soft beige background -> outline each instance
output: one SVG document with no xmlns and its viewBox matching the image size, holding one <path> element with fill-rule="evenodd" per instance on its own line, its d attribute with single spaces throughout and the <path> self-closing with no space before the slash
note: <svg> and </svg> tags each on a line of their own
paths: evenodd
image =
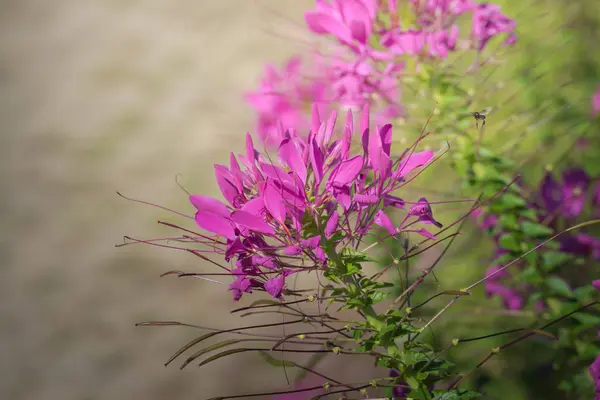
<svg viewBox="0 0 600 400">
<path fill-rule="evenodd" d="M 278 61 L 302 48 L 302 11 L 314 3 L 309 0 L 95 0 L 1 0 L 0 5 L 0 119 L 1 129 L 0 278 L 0 399 L 194 399 L 285 385 L 282 374 L 257 362 L 257 356 L 236 356 L 199 370 L 195 365 L 184 371 L 162 364 L 176 349 L 199 333 L 186 328 L 134 328 L 134 322 L 150 319 L 169 319 L 227 327 L 239 321 L 226 315 L 233 302 L 224 287 L 189 279 L 159 278 L 159 273 L 172 269 L 200 270 L 202 266 L 194 257 L 144 246 L 115 249 L 124 234 L 148 237 L 172 234 L 154 223 L 159 219 L 175 220 L 167 213 L 119 198 L 114 191 L 180 209 L 187 207 L 186 194 L 175 185 L 176 174 L 190 191 L 216 193 L 211 164 L 226 161 L 229 149 L 242 150 L 244 133 L 253 127 L 253 114 L 244 104 L 240 93 L 254 87 L 266 60 Z"/>
</svg>

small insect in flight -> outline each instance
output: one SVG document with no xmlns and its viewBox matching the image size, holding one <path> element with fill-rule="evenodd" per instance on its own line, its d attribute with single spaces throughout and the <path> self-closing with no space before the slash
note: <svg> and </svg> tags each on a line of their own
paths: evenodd
<svg viewBox="0 0 600 400">
<path fill-rule="evenodd" d="M 482 127 L 484 127 L 486 122 L 486 117 L 492 109 L 491 107 L 486 107 L 486 108 L 478 112 L 472 112 L 471 115 L 475 118 L 476 124 L 476 126 L 479 130 L 479 121 L 482 121 Z"/>
</svg>

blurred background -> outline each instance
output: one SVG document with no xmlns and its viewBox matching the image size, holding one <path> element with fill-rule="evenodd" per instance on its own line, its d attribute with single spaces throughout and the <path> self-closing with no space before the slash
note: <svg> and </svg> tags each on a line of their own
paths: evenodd
<svg viewBox="0 0 600 400">
<path fill-rule="evenodd" d="M 261 389 L 286 384 L 282 372 L 257 361 L 257 355 L 236 355 L 201 369 L 162 365 L 174 351 L 200 333 L 192 329 L 179 327 L 135 328 L 134 323 L 146 320 L 173 320 L 226 328 L 240 321 L 227 313 L 232 308 L 231 295 L 221 286 L 197 280 L 158 276 L 172 269 L 200 272 L 204 265 L 191 255 L 143 246 L 114 247 L 126 235 L 149 238 L 173 233 L 155 222 L 172 218 L 164 211 L 122 199 L 116 192 L 176 209 L 187 207 L 187 194 L 177 186 L 176 177 L 189 192 L 217 194 L 212 165 L 243 149 L 243 134 L 254 127 L 255 115 L 242 99 L 242 92 L 254 89 L 267 61 L 276 64 L 306 48 L 303 12 L 315 5 L 313 0 L 176 0 L 109 0 L 89 2 L 70 0 L 1 0 L 0 5 L 0 224 L 0 399 L 196 399 Z M 524 103 L 536 104 L 569 78 L 577 77 L 580 83 L 570 92 L 561 90 L 560 95 L 580 99 L 582 114 L 598 79 L 596 51 L 598 24 L 582 6 L 576 10 L 548 0 L 543 9 L 533 0 L 529 3 L 499 1 L 525 32 L 522 39 L 527 50 L 501 73 L 512 92 L 519 92 Z M 527 79 L 510 73 L 528 67 L 552 70 L 559 79 L 533 87 Z M 336 360 L 337 375 L 354 375 L 342 362 Z M 471 281 L 472 275 L 460 273 L 461 280 Z M 478 254 L 469 254 L 469 262 L 477 262 Z M 567 35 L 560 32 L 567 23 L 571 29 Z"/>
<path fill-rule="evenodd" d="M 176 175 L 189 191 L 216 194 L 212 164 L 226 159 L 230 150 L 241 151 L 245 132 L 254 126 L 254 115 L 242 100 L 242 91 L 253 89 L 267 61 L 276 63 L 298 50 L 298 40 L 279 36 L 298 37 L 304 11 L 313 1 L 239 0 L 199 1 L 137 0 L 74 1 L 4 0 L 0 1 L 0 161 L 1 165 L 0 234 L 0 399 L 198 399 L 222 394 L 225 386 L 230 393 L 262 386 L 255 368 L 273 369 L 256 362 L 256 356 L 240 357 L 217 363 L 207 369 L 163 367 L 170 355 L 199 332 L 186 328 L 134 328 L 136 321 L 166 319 L 228 328 L 227 311 L 232 307 L 231 296 L 223 287 L 197 280 L 158 277 L 160 273 L 173 269 L 201 270 L 203 266 L 192 256 L 141 246 L 115 248 L 125 234 L 145 238 L 173 233 L 155 222 L 171 218 L 166 212 L 121 199 L 115 192 L 176 208 L 187 207 L 187 195 L 176 185 Z M 248 360 L 254 360 L 253 374 L 248 373 Z M 282 386 L 286 379 L 277 372 Z"/>
</svg>

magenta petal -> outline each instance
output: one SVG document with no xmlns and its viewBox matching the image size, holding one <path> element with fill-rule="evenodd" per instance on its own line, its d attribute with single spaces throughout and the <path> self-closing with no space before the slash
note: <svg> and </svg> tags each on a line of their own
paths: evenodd
<svg viewBox="0 0 600 400">
<path fill-rule="evenodd" d="M 247 132 L 246 139 L 246 156 L 249 162 L 253 164 L 255 162 L 256 158 L 256 152 L 254 148 L 252 139 L 251 135 Z"/>
<path fill-rule="evenodd" d="M 375 195 L 358 194 L 354 194 L 354 201 L 355 201 L 361 204 L 377 204 L 379 201 L 379 197 Z"/>
<path fill-rule="evenodd" d="M 600 291 L 600 280 L 595 280 L 591 282 L 593 283 L 592 284 L 595 289 L 599 291 Z"/>
<path fill-rule="evenodd" d="M 257 197 L 247 202 L 242 206 L 241 210 L 249 213 L 253 215 L 261 215 L 265 208 L 265 204 L 263 198 L 261 197 Z"/>
<path fill-rule="evenodd" d="M 189 197 L 190 201 L 198 211 L 202 211 L 211 212 L 220 216 L 228 218 L 230 214 L 229 210 L 226 205 L 219 201 L 211 197 L 200 195 L 190 195 Z"/>
<path fill-rule="evenodd" d="M 321 238 L 320 236 L 314 236 L 312 237 L 304 240 L 300 242 L 300 246 L 310 249 L 315 249 L 319 246 Z"/>
<path fill-rule="evenodd" d="M 309 151 L 310 159 L 313 170 L 316 186 L 320 183 L 323 177 L 323 156 L 321 152 L 315 139 L 312 139 L 309 145 Z"/>
<path fill-rule="evenodd" d="M 391 162 L 389 156 L 386 154 L 382 140 L 382 136 L 380 135 L 381 129 L 378 129 L 377 132 L 373 132 L 369 137 L 368 147 L 369 157 L 374 170 L 379 173 L 386 176 Z M 388 136 L 387 135 L 387 131 L 392 132 L 388 129 L 384 131 L 384 135 Z M 391 141 L 388 147 L 388 149 L 391 145 Z"/>
<path fill-rule="evenodd" d="M 390 234 L 391 235 L 395 235 L 396 233 L 396 229 L 393 224 L 389 217 L 381 210 L 379 210 L 375 216 L 374 219 L 375 224 L 385 228 Z"/>
<path fill-rule="evenodd" d="M 302 249 L 297 245 L 293 245 L 283 249 L 283 253 L 287 255 L 293 256 L 298 255 L 302 253 Z"/>
<path fill-rule="evenodd" d="M 364 151 L 365 155 L 368 155 L 369 149 L 369 122 L 370 124 L 369 117 L 369 104 L 364 104 L 360 127 L 363 151 Z"/>
<path fill-rule="evenodd" d="M 416 231 L 415 232 L 427 238 L 432 240 L 436 240 L 436 237 L 424 228 L 422 228 Z"/>
<path fill-rule="evenodd" d="M 367 39 L 367 30 L 365 26 L 362 22 L 356 21 L 352 21 L 350 24 L 351 33 L 352 37 L 358 41 L 363 44 L 365 44 Z"/>
<path fill-rule="evenodd" d="M 328 32 L 322 24 L 320 17 L 321 13 L 317 11 L 309 11 L 305 13 L 305 21 L 309 29 L 315 33 L 320 34 L 327 34 Z"/>
<path fill-rule="evenodd" d="M 313 103 L 311 107 L 311 131 L 313 138 L 316 134 L 317 135 L 321 122 L 318 107 L 316 103 Z"/>
<path fill-rule="evenodd" d="M 346 160 L 349 154 L 351 145 L 353 132 L 353 117 L 351 109 L 348 109 L 346 119 L 346 123 L 344 129 L 344 135 L 342 140 L 341 157 L 342 160 Z"/>
<path fill-rule="evenodd" d="M 337 120 L 337 113 L 334 109 L 334 111 L 332 111 L 327 121 L 324 133 L 324 137 L 323 142 L 326 147 L 329 142 L 330 142 L 331 138 L 333 135 L 334 128 Z"/>
<path fill-rule="evenodd" d="M 325 232 L 324 232 L 327 239 L 328 239 L 336 232 L 338 224 L 339 218 L 339 214 L 335 210 L 329 219 L 326 225 Z"/>
<path fill-rule="evenodd" d="M 391 151 L 392 138 L 393 134 L 392 129 L 392 124 L 386 124 L 379 128 L 378 132 L 381 142 L 382 149 L 385 154 L 389 156 Z"/>
<path fill-rule="evenodd" d="M 432 159 L 434 155 L 433 151 L 424 151 L 422 152 L 414 153 L 407 155 L 407 159 L 403 160 L 398 170 L 398 176 L 402 176 L 407 174 L 416 168 L 424 165 L 428 163 Z"/>
<path fill-rule="evenodd" d="M 297 146 L 289 139 L 285 139 L 287 140 L 282 141 L 279 149 L 279 153 L 281 157 L 293 171 L 300 179 L 304 185 L 306 184 L 307 176 L 307 169 L 300 152 Z"/>
<path fill-rule="evenodd" d="M 327 261 L 327 256 L 325 252 L 319 247 L 318 246 L 315 250 L 315 255 L 317 258 L 319 260 L 323 262 Z"/>
<path fill-rule="evenodd" d="M 214 166 L 216 179 L 219 186 L 223 195 L 228 202 L 233 205 L 235 201 L 235 199 L 239 194 L 238 190 L 232 182 L 231 178 L 229 177 L 230 173 L 228 169 L 222 165 L 215 164 Z"/>
<path fill-rule="evenodd" d="M 247 212 L 243 211 L 236 211 L 231 214 L 231 219 L 237 224 L 243 227 L 245 227 L 253 231 L 269 235 L 274 235 L 274 231 L 273 228 L 260 218 Z"/>
<path fill-rule="evenodd" d="M 290 188 L 294 188 L 295 186 L 294 181 L 291 176 L 279 167 L 271 164 L 260 163 L 260 167 L 263 173 L 274 181 L 286 186 Z"/>
<path fill-rule="evenodd" d="M 332 183 L 336 183 L 338 185 L 347 185 L 355 179 L 362 169 L 363 165 L 363 159 L 361 155 L 357 155 L 339 164 L 333 177 Z"/>
<path fill-rule="evenodd" d="M 273 278 L 267 280 L 264 285 L 265 290 L 274 298 L 281 298 L 281 293 L 285 284 L 285 279 L 284 275 L 280 275 L 280 276 Z"/>
<path fill-rule="evenodd" d="M 280 191 L 271 184 L 266 184 L 263 194 L 264 203 L 266 208 L 276 221 L 282 223 L 286 220 L 286 211 L 284 202 Z"/>
<path fill-rule="evenodd" d="M 352 39 L 348 28 L 345 24 L 333 17 L 333 16 L 321 13 L 305 13 L 305 20 L 310 29 L 317 33 L 329 33 L 337 37 L 340 41 L 348 43 L 352 41 Z"/>
<path fill-rule="evenodd" d="M 234 229 L 230 221 L 219 215 L 215 214 L 211 212 L 203 211 L 198 211 L 195 216 L 195 220 L 199 227 L 207 231 L 220 235 L 229 239 L 234 240 L 236 237 Z"/>
</svg>

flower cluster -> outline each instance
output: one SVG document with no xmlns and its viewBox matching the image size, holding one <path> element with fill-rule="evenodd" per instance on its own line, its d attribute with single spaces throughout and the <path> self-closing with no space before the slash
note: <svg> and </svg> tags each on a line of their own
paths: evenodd
<svg viewBox="0 0 600 400">
<path fill-rule="evenodd" d="M 436 238 L 420 224 L 442 225 L 433 218 L 430 204 L 423 198 L 411 206 L 401 224 L 396 227 L 385 212 L 387 208 L 406 208 L 405 201 L 391 194 L 407 183 L 406 177 L 412 171 L 429 163 L 434 155 L 432 151 L 414 152 L 409 150 L 399 159 L 393 162 L 391 155 L 392 127 L 388 124 L 369 130 L 369 107 L 363 110 L 359 131 L 362 147 L 361 154 L 351 154 L 351 144 L 357 130 L 354 126 L 352 111 L 348 111 L 342 136 L 334 136 L 337 115 L 334 111 L 326 121 L 321 121 L 318 111 L 314 106 L 311 133 L 304 139 L 291 130 L 280 133 L 284 139 L 279 143 L 275 160 L 268 154 L 261 154 L 255 149 L 251 136 L 247 134 L 245 155 L 231 155 L 229 166 L 215 165 L 216 179 L 227 204 L 208 196 L 190 195 L 190 201 L 197 210 L 195 220 L 200 228 L 213 234 L 210 238 L 210 247 L 227 261 L 235 260 L 235 267 L 231 272 L 236 278 L 230 287 L 235 300 L 254 290 L 264 290 L 275 298 L 281 298 L 284 291 L 286 278 L 294 273 L 325 268 L 330 255 L 329 249 L 357 244 L 376 225 L 383 227 L 392 236 L 402 232 L 414 232 L 428 239 Z"/>
<path fill-rule="evenodd" d="M 368 104 L 374 111 L 375 118 L 381 123 L 406 115 L 400 100 L 403 77 L 410 73 L 406 69 L 405 60 L 416 60 L 418 64 L 425 61 L 441 61 L 460 48 L 465 51 L 472 50 L 480 53 L 495 36 L 506 35 L 505 44 L 515 43 L 516 23 L 501 13 L 499 6 L 470 0 L 411 0 L 410 5 L 411 16 L 407 23 L 400 24 L 396 1 L 389 1 L 386 6 L 375 0 L 317 0 L 315 9 L 305 13 L 305 19 L 308 29 L 314 34 L 334 38 L 336 45 L 325 54 L 318 51 L 311 56 L 311 69 L 304 68 L 298 57 L 292 57 L 280 74 L 269 66 L 258 90 L 247 95 L 248 103 L 258 112 L 258 132 L 267 143 L 277 145 L 281 140 L 275 121 L 281 120 L 284 130 L 292 126 L 298 127 L 308 123 L 307 103 L 319 104 L 322 111 L 329 104 L 335 104 L 335 108 L 349 108 L 359 109 Z M 462 34 L 456 19 L 464 15 L 470 15 L 471 24 L 470 31 Z"/>
</svg>

